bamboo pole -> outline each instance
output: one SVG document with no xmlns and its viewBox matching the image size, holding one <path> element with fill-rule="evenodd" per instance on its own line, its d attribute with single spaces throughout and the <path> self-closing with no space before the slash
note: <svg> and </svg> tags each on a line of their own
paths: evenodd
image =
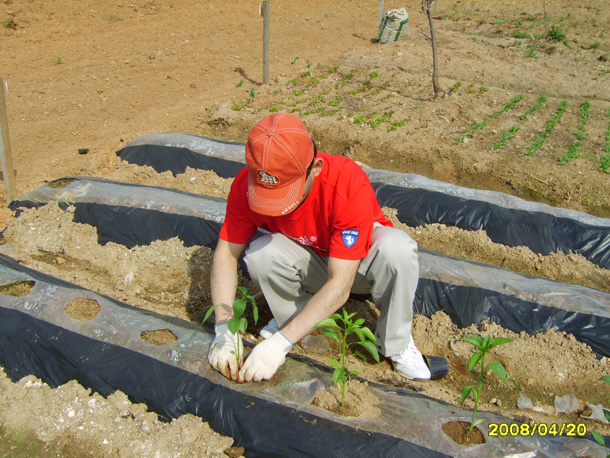
<svg viewBox="0 0 610 458">
<path fill-rule="evenodd" d="M 381 0 L 380 3 L 380 12 L 379 27 L 379 31 L 381 31 L 381 27 L 384 19 L 384 0 Z"/>
<path fill-rule="evenodd" d="M 270 2 L 269 0 L 264 0 L 263 3 L 263 84 L 269 84 L 270 80 L 269 75 L 269 42 Z"/>
<path fill-rule="evenodd" d="M 6 85 L 2 77 L 0 75 L 0 156 L 4 182 L 6 191 L 5 199 L 7 205 L 11 203 L 16 196 L 15 174 L 13 164 L 12 155 L 9 138 L 8 123 L 8 118 L 6 108 L 5 93 L 6 95 Z"/>
</svg>

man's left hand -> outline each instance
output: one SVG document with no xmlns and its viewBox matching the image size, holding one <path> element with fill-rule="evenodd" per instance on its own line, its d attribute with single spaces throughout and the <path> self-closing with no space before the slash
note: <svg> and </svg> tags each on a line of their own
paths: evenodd
<svg viewBox="0 0 610 458">
<path fill-rule="evenodd" d="M 278 331 L 269 338 L 257 344 L 246 360 L 239 372 L 239 382 L 245 382 L 267 380 L 271 378 L 285 361 L 285 355 L 289 352 L 293 345 Z"/>
</svg>

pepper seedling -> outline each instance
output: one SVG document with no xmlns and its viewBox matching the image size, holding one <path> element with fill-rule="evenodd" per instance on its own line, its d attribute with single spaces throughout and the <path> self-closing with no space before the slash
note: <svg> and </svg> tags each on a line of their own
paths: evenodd
<svg viewBox="0 0 610 458">
<path fill-rule="evenodd" d="M 315 325 L 314 328 L 321 328 L 325 335 L 335 340 L 340 344 L 341 360 L 340 362 L 334 359 L 328 359 L 329 363 L 335 368 L 333 375 L 333 381 L 337 385 L 341 392 L 341 407 L 344 407 L 345 396 L 348 388 L 349 375 L 356 375 L 360 374 L 356 370 L 347 371 L 347 361 L 351 357 L 347 355 L 347 348 L 352 345 L 358 344 L 367 350 L 378 363 L 379 361 L 379 355 L 377 347 L 377 341 L 374 335 L 367 326 L 363 326 L 365 319 L 362 318 L 352 321 L 355 313 L 348 314 L 344 309 L 342 317 L 338 312 L 334 314 L 329 318 L 324 320 Z M 351 334 L 355 334 L 360 340 L 348 343 L 347 339 Z M 353 355 L 366 359 L 359 351 L 353 351 Z M 342 340 L 339 335 L 339 330 L 342 330 Z"/>
<path fill-rule="evenodd" d="M 608 449 L 606 446 L 604 437 L 600 434 L 596 432 L 591 433 L 596 442 L 605 448 L 607 456 L 607 458 L 610 458 L 610 454 L 608 453 Z M 600 380 L 610 385 L 610 376 L 601 376 Z M 610 421 L 610 411 L 605 409 L 603 409 L 604 415 L 607 420 Z"/>
<path fill-rule="evenodd" d="M 470 435 L 474 426 L 482 422 L 482 419 L 476 419 L 476 415 L 478 411 L 481 390 L 486 372 L 490 369 L 504 382 L 506 379 L 506 372 L 502 364 L 498 362 L 493 362 L 486 366 L 485 363 L 485 356 L 489 350 L 496 346 L 514 341 L 513 339 L 500 337 L 496 338 L 492 338 L 488 335 L 484 337 L 478 335 L 462 338 L 462 339 L 476 347 L 479 351 L 475 351 L 470 360 L 469 365 L 469 370 L 472 371 L 480 364 L 481 368 L 481 372 L 477 378 L 478 386 L 464 386 L 461 395 L 462 404 L 471 394 L 475 402 L 471 424 L 468 435 Z"/>
<path fill-rule="evenodd" d="M 238 296 L 234 301 L 232 307 L 233 313 L 233 317 L 228 320 L 227 323 L 228 330 L 237 337 L 240 331 L 245 332 L 248 325 L 248 321 L 244 316 L 248 303 L 252 304 L 254 323 L 256 324 L 258 320 L 258 307 L 256 306 L 256 302 L 253 296 L 249 295 L 246 288 L 242 286 L 237 286 Z M 212 312 L 221 305 L 217 304 L 210 307 L 207 311 L 204 317 L 203 322 L 207 321 Z M 235 339 L 236 345 L 236 359 L 239 365 L 240 355 L 240 351 L 238 343 L 238 339 Z"/>
</svg>

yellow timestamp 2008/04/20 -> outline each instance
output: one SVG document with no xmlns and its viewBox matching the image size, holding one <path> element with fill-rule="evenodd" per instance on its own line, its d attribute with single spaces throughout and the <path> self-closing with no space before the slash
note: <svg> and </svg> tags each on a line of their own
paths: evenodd
<svg viewBox="0 0 610 458">
<path fill-rule="evenodd" d="M 517 423 L 489 423 L 488 435 L 492 437 L 515 436 L 532 436 L 536 435 L 543 436 L 554 436 L 581 437 L 587 435 L 587 428 L 586 424 L 570 423 L 557 424 L 553 423 L 548 424 L 544 423 L 521 424 Z"/>
</svg>

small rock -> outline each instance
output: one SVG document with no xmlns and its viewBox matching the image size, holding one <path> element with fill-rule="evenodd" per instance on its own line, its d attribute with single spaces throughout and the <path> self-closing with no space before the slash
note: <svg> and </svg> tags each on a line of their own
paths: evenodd
<svg viewBox="0 0 610 458">
<path fill-rule="evenodd" d="M 223 451 L 227 455 L 232 458 L 237 458 L 242 456 L 245 452 L 245 448 L 243 447 L 232 446 Z"/>
<path fill-rule="evenodd" d="M 564 396 L 555 396 L 554 402 L 556 413 L 560 413 L 571 414 L 580 409 L 580 402 L 575 396 L 571 395 Z"/>
<path fill-rule="evenodd" d="M 520 395 L 517 401 L 517 404 L 518 408 L 523 409 L 533 409 L 534 407 L 532 402 L 531 399 L 523 395 Z"/>
</svg>

